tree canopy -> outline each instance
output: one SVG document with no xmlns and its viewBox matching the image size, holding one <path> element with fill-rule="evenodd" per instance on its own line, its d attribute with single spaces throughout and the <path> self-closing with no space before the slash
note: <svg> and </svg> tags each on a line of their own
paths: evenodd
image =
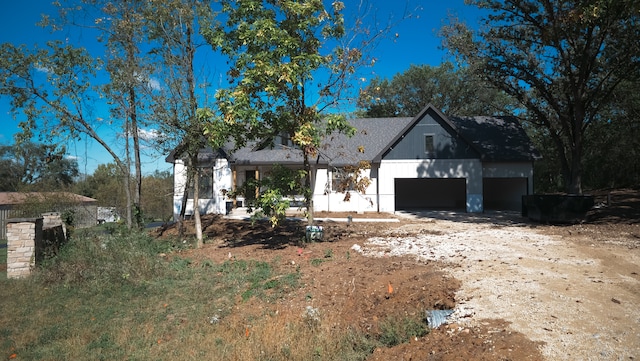
<svg viewBox="0 0 640 361">
<path fill-rule="evenodd" d="M 466 68 L 455 69 L 452 63 L 447 62 L 438 66 L 420 65 L 413 65 L 404 72 L 394 75 L 392 79 L 374 78 L 360 93 L 358 100 L 358 106 L 364 113 L 365 117 L 392 117 L 396 116 L 411 117 L 419 113 L 427 104 L 431 103 L 446 114 L 461 116 L 488 115 L 512 115 L 517 103 L 503 92 L 492 86 L 487 82 L 480 79 Z"/>
<path fill-rule="evenodd" d="M 585 133 L 590 126 L 605 116 L 604 112 L 620 82 L 640 79 L 640 69 L 640 3 L 633 0 L 596 0 L 574 1 L 546 0 L 474 0 L 469 2 L 489 12 L 479 30 L 473 30 L 456 20 L 442 29 L 445 45 L 465 64 L 491 84 L 517 99 L 528 111 L 528 120 L 535 126 L 543 130 L 552 142 L 561 166 L 566 189 L 570 193 L 582 194 L 584 143 Z"/>
<path fill-rule="evenodd" d="M 23 142 L 13 145 L 0 146 L 0 191 L 37 191 L 64 190 L 73 184 L 79 173 L 77 162 L 65 156 L 66 150 L 62 147 L 52 145 L 29 142 Z"/>
<path fill-rule="evenodd" d="M 324 134 L 334 131 L 354 132 L 343 117 L 322 112 L 339 101 L 357 67 L 363 60 L 362 49 L 343 42 L 346 29 L 343 15 L 344 3 L 335 0 L 330 8 L 326 8 L 321 0 L 286 1 L 264 0 L 249 0 L 245 1 L 221 0 L 217 15 L 218 21 L 202 31 L 210 44 L 229 58 L 230 69 L 227 73 L 228 85 L 217 91 L 216 96 L 219 113 L 226 123 L 234 125 L 237 143 L 241 144 L 249 140 L 269 140 L 280 136 L 291 141 L 295 148 L 302 152 L 304 159 L 306 203 L 310 224 L 313 220 L 312 188 L 313 180 L 312 159 L 318 155 L 320 142 Z"/>
</svg>

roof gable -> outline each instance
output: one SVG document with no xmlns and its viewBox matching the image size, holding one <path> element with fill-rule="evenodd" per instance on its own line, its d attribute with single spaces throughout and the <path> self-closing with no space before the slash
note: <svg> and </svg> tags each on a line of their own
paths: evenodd
<svg viewBox="0 0 640 361">
<path fill-rule="evenodd" d="M 393 137 L 392 141 L 375 157 L 374 162 L 378 162 L 384 159 L 390 160 L 411 159 L 459 159 L 480 158 L 480 153 L 475 146 L 460 136 L 455 124 L 436 108 L 429 104 L 417 115 L 408 122 L 404 128 Z M 432 136 L 434 149 L 428 153 L 425 144 L 425 136 Z"/>
<path fill-rule="evenodd" d="M 429 104 L 407 124 L 405 128 L 395 136 L 387 148 L 377 155 L 373 162 L 379 161 L 392 149 L 396 146 L 413 130 L 415 126 L 428 116 L 440 125 L 444 131 L 448 132 L 456 145 L 461 149 L 468 148 L 472 153 L 466 152 L 469 159 L 468 154 L 473 154 L 473 158 L 479 157 L 482 161 L 532 161 L 541 157 L 533 145 L 517 118 L 504 116 L 498 117 L 481 116 L 471 117 L 448 117 L 432 105 Z M 458 150 L 458 158 L 465 150 Z"/>
<path fill-rule="evenodd" d="M 539 155 L 517 119 L 513 117 L 448 117 L 429 103 L 419 114 L 412 118 L 369 118 L 353 119 L 348 122 L 358 130 L 352 137 L 339 133 L 334 133 L 325 138 L 319 149 L 318 157 L 313 160 L 316 164 L 339 166 L 355 164 L 362 160 L 378 163 L 413 130 L 415 126 L 428 116 L 434 120 L 452 140 L 451 148 L 448 154 L 450 158 L 479 158 L 485 161 L 527 161 L 538 159 Z M 268 165 L 276 163 L 283 164 L 299 165 L 303 163 L 302 151 L 294 147 L 278 144 L 258 148 L 259 142 L 252 142 L 241 148 L 233 150 L 233 144 L 225 147 L 228 151 L 213 152 L 210 148 L 203 150 L 209 157 L 214 156 L 223 157 L 236 164 L 250 165 Z M 175 154 L 168 156 L 167 161 L 175 159 Z"/>
</svg>

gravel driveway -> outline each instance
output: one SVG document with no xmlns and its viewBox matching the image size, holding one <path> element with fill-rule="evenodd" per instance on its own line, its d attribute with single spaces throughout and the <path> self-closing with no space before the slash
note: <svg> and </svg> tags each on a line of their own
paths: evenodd
<svg viewBox="0 0 640 361">
<path fill-rule="evenodd" d="M 578 225 L 559 227 L 534 225 L 523 221 L 515 214 L 485 214 L 476 216 L 433 212 L 428 214 L 405 215 L 419 221 L 408 224 L 386 237 L 370 238 L 361 251 L 364 255 L 377 256 L 383 255 L 414 256 L 423 260 L 434 260 L 446 263 L 448 272 L 463 283 L 456 296 L 457 302 L 456 310 L 449 322 L 463 324 L 483 323 L 483 319 L 503 319 L 510 322 L 513 329 L 527 335 L 531 340 L 544 342 L 543 355 L 549 360 L 632 360 L 640 358 L 640 229 L 638 224 L 602 229 L 597 226 L 584 226 Z"/>
</svg>

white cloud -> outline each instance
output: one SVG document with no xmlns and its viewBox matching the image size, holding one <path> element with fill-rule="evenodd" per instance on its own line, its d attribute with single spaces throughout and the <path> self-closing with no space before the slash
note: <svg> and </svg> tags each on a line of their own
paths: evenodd
<svg viewBox="0 0 640 361">
<path fill-rule="evenodd" d="M 42 66 L 38 64 L 37 64 L 34 66 L 36 71 L 43 73 L 48 74 L 52 73 L 52 70 L 46 67 Z"/>
<path fill-rule="evenodd" d="M 153 141 L 161 137 L 163 135 L 158 130 L 154 129 L 148 129 L 150 130 L 143 129 L 139 129 L 138 131 L 138 135 L 140 139 L 147 141 Z"/>
<path fill-rule="evenodd" d="M 161 90 L 161 86 L 159 81 L 158 80 L 153 78 L 149 78 L 147 81 L 147 83 L 148 87 L 152 90 Z"/>
<path fill-rule="evenodd" d="M 139 74 L 135 74 L 136 79 L 140 82 L 144 83 L 152 90 L 161 90 L 161 85 L 158 79 L 156 79 L 152 77 L 148 77 L 144 75 Z"/>
</svg>

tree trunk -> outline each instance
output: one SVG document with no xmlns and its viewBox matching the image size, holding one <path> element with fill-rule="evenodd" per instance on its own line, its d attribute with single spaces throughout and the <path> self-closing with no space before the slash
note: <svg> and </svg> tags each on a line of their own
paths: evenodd
<svg viewBox="0 0 640 361">
<path fill-rule="evenodd" d="M 129 142 L 130 124 L 129 122 L 126 122 L 125 127 L 125 160 L 126 166 L 121 169 L 123 173 L 125 179 L 125 183 L 126 205 L 126 218 L 127 228 L 131 229 L 133 224 L 132 219 L 132 206 L 131 181 L 130 166 L 131 162 Z"/>
<path fill-rule="evenodd" d="M 193 199 L 193 205 L 194 225 L 196 234 L 197 244 L 197 248 L 203 248 L 203 241 L 202 226 L 200 214 L 199 204 L 199 184 L 200 172 L 198 167 L 196 166 L 193 171 L 194 172 L 193 181 L 194 186 Z M 196 162 L 192 162 L 192 164 L 196 164 Z M 196 157 L 195 157 L 197 162 L 197 155 Z"/>
<path fill-rule="evenodd" d="M 573 106 L 574 112 L 571 125 L 571 141 L 570 145 L 571 153 L 571 176 L 568 180 L 568 192 L 571 194 L 582 195 L 582 159 L 584 127 L 586 115 L 584 105 L 581 101 L 581 96 L 576 90 L 574 97 L 576 100 Z"/>
<path fill-rule="evenodd" d="M 574 143 L 571 149 L 571 153 L 570 174 L 568 179 L 567 177 L 567 190 L 569 194 L 581 195 L 583 194 L 582 185 L 582 137 L 581 133 L 574 136 Z"/>
<path fill-rule="evenodd" d="M 184 224 L 186 208 L 188 200 L 188 192 L 193 180 L 193 176 L 192 172 L 188 168 L 186 182 L 184 186 L 183 192 L 183 196 L 181 202 L 180 215 L 179 213 L 178 222 L 179 235 L 181 238 L 184 234 Z"/>
<path fill-rule="evenodd" d="M 307 217 L 308 225 L 310 226 L 314 225 L 314 209 L 313 198 L 315 177 L 314 170 L 309 160 L 309 156 L 305 150 L 303 157 L 304 161 L 305 179 L 305 188 L 307 189 L 307 193 L 305 195 L 305 205 L 307 209 Z"/>
<path fill-rule="evenodd" d="M 143 218 L 141 206 L 141 194 L 142 182 L 141 161 L 139 139 L 137 120 L 136 97 L 135 89 L 131 88 L 129 90 L 130 114 L 134 152 L 135 176 L 135 181 L 133 203 L 133 210 L 135 217 L 136 227 L 141 228 L 143 224 Z"/>
</svg>

